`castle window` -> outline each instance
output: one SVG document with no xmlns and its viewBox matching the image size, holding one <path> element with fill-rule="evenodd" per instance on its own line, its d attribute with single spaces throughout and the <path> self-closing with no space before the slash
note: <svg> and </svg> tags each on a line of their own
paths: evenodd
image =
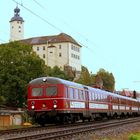
<svg viewBox="0 0 140 140">
<path fill-rule="evenodd" d="M 78 49 L 78 53 L 80 51 L 79 47 Z"/>
<path fill-rule="evenodd" d="M 61 45 L 59 45 L 59 49 L 61 49 Z"/>
<path fill-rule="evenodd" d="M 63 54 L 59 53 L 59 57 L 63 56 L 61 55 Z"/>
<path fill-rule="evenodd" d="M 43 50 L 45 50 L 45 46 L 43 46 Z"/>
<path fill-rule="evenodd" d="M 74 56 L 72 52 L 71 56 L 73 59 Z"/>
<path fill-rule="evenodd" d="M 76 50 L 78 53 L 78 48 L 76 46 Z"/>
<path fill-rule="evenodd" d="M 21 28 L 21 26 L 18 27 Z"/>
<path fill-rule="evenodd" d="M 39 47 L 37 47 L 37 51 L 39 51 Z"/>
<path fill-rule="evenodd" d="M 72 51 L 74 49 L 72 44 L 71 47 Z"/>
<path fill-rule="evenodd" d="M 43 58 L 45 58 L 45 54 L 43 54 Z"/>
</svg>

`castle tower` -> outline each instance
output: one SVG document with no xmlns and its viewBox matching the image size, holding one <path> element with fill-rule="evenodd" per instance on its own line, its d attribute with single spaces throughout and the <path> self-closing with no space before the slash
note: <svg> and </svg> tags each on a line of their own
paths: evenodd
<svg viewBox="0 0 140 140">
<path fill-rule="evenodd" d="M 14 17 L 11 18 L 10 23 L 10 41 L 15 41 L 24 39 L 24 21 L 22 17 L 20 17 L 20 8 L 19 10 L 18 5 L 14 10 Z"/>
</svg>

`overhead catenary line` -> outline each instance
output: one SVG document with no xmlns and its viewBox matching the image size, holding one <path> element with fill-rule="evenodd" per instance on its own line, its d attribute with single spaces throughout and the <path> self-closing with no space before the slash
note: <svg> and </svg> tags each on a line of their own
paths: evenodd
<svg viewBox="0 0 140 140">
<path fill-rule="evenodd" d="M 28 8 L 23 5 L 23 2 L 22 4 L 18 2 L 15 0 L 13 0 L 15 3 L 21 6 L 29 12 L 31 13 L 42 20 L 43 21 L 45 22 L 60 32 L 63 32 L 62 29 L 61 29 L 48 21 L 44 18 L 43 18 Z M 35 4 L 37 4 L 44 9 L 47 9 L 45 7 L 40 4 L 40 3 L 35 0 L 32 0 L 37 3 Z M 88 39 L 83 35 L 78 32 L 74 31 L 81 36 L 87 41 Z M 86 45 L 82 45 L 82 46 L 87 48 L 88 49 L 93 52 L 93 50 L 87 46 Z M 77 43 L 81 44 L 83 43 L 79 42 Z M 94 44 L 95 44 L 95 43 L 94 42 Z"/>
<path fill-rule="evenodd" d="M 46 9 L 43 5 L 40 4 L 37 0 L 33 0 L 36 4 L 40 6 L 41 8 Z"/>
<path fill-rule="evenodd" d="M 38 0 L 33 0 L 34 2 L 42 8 L 46 10 L 47 10 L 45 7 L 38 2 L 36 1 Z M 85 39 L 87 42 L 88 39 L 83 35 L 77 31 L 75 31 L 75 32 Z M 63 22 L 64 24 L 70 27 L 72 27 L 72 26 L 64 21 Z M 62 19 L 61 20 L 62 22 Z"/>
<path fill-rule="evenodd" d="M 62 29 L 61 29 L 48 21 L 44 18 L 34 12 L 27 7 L 22 4 L 24 3 L 20 3 L 15 0 L 11 0 L 22 7 L 29 12 L 43 21 L 48 24 L 52 27 L 59 31 L 59 32 L 63 32 Z M 95 52 L 95 51 L 87 46 L 88 45 L 83 45 L 83 43 L 82 43 L 78 41 L 76 41 L 91 52 Z M 89 38 L 88 40 L 84 35 L 82 35 L 79 33 L 75 31 L 75 33 L 79 34 L 81 36 L 87 41 L 89 42 Z M 40 3 L 35 0 L 37 4 L 41 7 L 43 6 L 40 4 L 38 4 Z M 97 46 L 94 42 L 93 44 Z M 46 9 L 44 6 L 43 10 L 45 8 Z"/>
<path fill-rule="evenodd" d="M 15 0 L 11 0 L 13 1 L 17 4 L 21 6 L 29 12 L 33 14 L 35 16 L 39 18 L 43 21 L 48 24 L 52 27 L 59 31 L 59 32 L 63 32 L 61 29 L 49 22 L 45 19 L 40 16 L 28 8 L 24 6 L 24 5 L 20 3 Z"/>
<path fill-rule="evenodd" d="M 83 38 L 86 42 L 90 42 L 96 46 L 99 46 L 97 44 L 90 40 L 86 37 L 84 37 L 86 36 L 82 34 L 74 29 L 74 32 Z M 40 4 L 37 0 L 33 0 L 35 3 L 45 10 L 47 10 L 44 6 Z M 66 26 L 69 26 L 73 31 L 73 27 L 69 24 L 64 21 L 63 22 Z M 83 45 L 81 46 L 87 47 L 85 48 L 92 50 L 90 51 L 94 51 L 92 49 L 85 45 L 84 45 L 80 42 L 78 43 Z M 60 20 L 62 21 L 62 19 Z"/>
</svg>

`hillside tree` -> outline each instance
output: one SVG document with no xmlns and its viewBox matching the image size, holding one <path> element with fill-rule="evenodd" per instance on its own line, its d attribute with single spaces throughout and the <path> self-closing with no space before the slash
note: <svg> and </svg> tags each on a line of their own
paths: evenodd
<svg viewBox="0 0 140 140">
<path fill-rule="evenodd" d="M 27 86 L 30 80 L 31 80 L 38 77 L 47 75 L 47 70 L 44 61 L 39 58 L 32 50 L 32 48 L 30 45 L 24 44 L 17 42 L 13 42 L 9 43 L 0 45 L 0 96 L 3 96 L 6 101 L 5 102 L 7 105 L 12 106 L 17 106 L 22 107 L 22 103 L 26 101 L 27 91 Z"/>
<path fill-rule="evenodd" d="M 97 73 L 96 77 L 97 76 L 100 77 L 103 82 L 103 89 L 109 91 L 113 92 L 115 88 L 115 79 L 113 74 L 108 72 L 108 71 L 103 70 L 105 69 L 100 69 Z"/>
</svg>

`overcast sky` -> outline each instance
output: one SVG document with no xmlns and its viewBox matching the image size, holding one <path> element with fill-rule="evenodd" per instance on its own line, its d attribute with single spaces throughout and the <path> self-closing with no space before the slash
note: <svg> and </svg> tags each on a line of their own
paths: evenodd
<svg viewBox="0 0 140 140">
<path fill-rule="evenodd" d="M 24 29 L 25 33 L 24 37 L 27 38 L 36 36 L 40 36 L 55 35 L 61 32 L 67 33 L 74 38 L 80 43 L 83 44 L 81 56 L 82 61 L 82 65 L 86 66 L 90 72 L 95 73 L 101 68 L 104 68 L 107 72 L 112 72 L 115 78 L 116 82 L 116 90 L 121 90 L 125 88 L 129 88 L 131 90 L 140 90 L 140 63 L 139 65 L 140 50 L 140 0 L 0 0 L 0 15 L 1 19 L 0 26 L 0 43 L 8 42 L 9 38 L 9 20 L 13 17 L 14 13 L 14 9 L 17 5 L 15 1 L 19 3 L 18 7 L 21 9 L 20 14 L 25 21 L 25 25 Z"/>
</svg>

